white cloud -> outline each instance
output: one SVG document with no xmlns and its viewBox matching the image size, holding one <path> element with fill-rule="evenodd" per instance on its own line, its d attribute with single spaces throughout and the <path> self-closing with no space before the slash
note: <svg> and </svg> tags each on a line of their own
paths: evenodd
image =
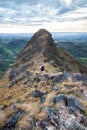
<svg viewBox="0 0 87 130">
<path fill-rule="evenodd" d="M 79 23 L 80 21 L 85 22 L 87 21 L 87 15 L 86 17 L 87 7 L 87 0 L 45 0 L 47 1 L 41 0 L 7 0 L 0 0 L 0 22 L 1 24 L 5 24 L 23 26 L 30 26 L 35 28 L 35 26 L 38 27 L 46 27 L 50 25 L 54 27 L 54 26 L 58 26 L 56 25 L 61 23 L 59 22 L 62 22 L 61 26 L 64 26 L 64 29 L 66 24 L 63 23 L 66 22 L 74 22 L 74 21 Z M 78 23 L 77 26 L 79 25 Z M 81 25 L 83 25 L 82 23 Z"/>
</svg>

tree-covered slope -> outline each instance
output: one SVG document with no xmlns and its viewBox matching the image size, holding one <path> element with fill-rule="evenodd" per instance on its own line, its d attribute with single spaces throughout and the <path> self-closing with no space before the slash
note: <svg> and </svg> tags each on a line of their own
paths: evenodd
<svg viewBox="0 0 87 130">
<path fill-rule="evenodd" d="M 26 38 L 22 37 L 21 38 L 19 37 L 15 38 L 17 37 L 14 37 L 10 36 L 12 37 L 7 36 L 5 37 L 0 37 L 0 74 L 1 74 L 11 66 L 12 66 L 13 62 L 14 62 L 17 55 L 20 51 L 26 44 L 28 39 L 27 40 L 27 36 Z"/>
<path fill-rule="evenodd" d="M 70 53 L 75 57 L 81 61 L 79 62 L 83 62 L 82 63 L 87 65 L 87 41 L 79 42 L 80 41 L 72 42 L 74 41 L 70 42 L 65 42 L 61 41 L 57 43 L 58 47 L 62 49 L 66 50 Z"/>
</svg>

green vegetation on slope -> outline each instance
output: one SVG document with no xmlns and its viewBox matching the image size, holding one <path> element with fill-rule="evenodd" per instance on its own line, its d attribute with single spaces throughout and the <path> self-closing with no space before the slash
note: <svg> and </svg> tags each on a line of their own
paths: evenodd
<svg viewBox="0 0 87 130">
<path fill-rule="evenodd" d="M 66 50 L 79 60 L 80 62 L 86 65 L 87 65 L 87 41 L 79 42 L 81 41 L 76 41 L 72 42 L 74 41 L 70 42 L 60 41 L 56 43 L 58 47 L 64 50 Z"/>
<path fill-rule="evenodd" d="M 26 45 L 27 41 L 28 40 L 22 39 L 12 39 L 6 38 L 8 39 L 2 38 L 0 38 L 0 74 L 1 74 L 6 71 L 9 67 L 11 67 L 16 58 L 17 55 L 24 46 Z"/>
</svg>

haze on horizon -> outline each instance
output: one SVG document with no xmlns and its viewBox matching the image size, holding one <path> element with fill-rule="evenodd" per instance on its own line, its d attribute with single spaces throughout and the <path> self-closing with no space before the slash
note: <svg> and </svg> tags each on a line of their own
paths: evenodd
<svg viewBox="0 0 87 130">
<path fill-rule="evenodd" d="M 0 33 L 29 33 L 34 32 L 41 28 L 44 28 L 52 32 L 87 32 L 87 0 L 48 0 L 44 1 L 42 0 L 4 0 L 6 1 L 0 0 Z"/>
</svg>

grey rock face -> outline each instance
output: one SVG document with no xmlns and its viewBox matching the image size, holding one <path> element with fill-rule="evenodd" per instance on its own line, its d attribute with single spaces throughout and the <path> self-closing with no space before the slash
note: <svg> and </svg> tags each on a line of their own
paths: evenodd
<svg viewBox="0 0 87 130">
<path fill-rule="evenodd" d="M 37 73 L 34 79 L 34 81 L 38 82 L 37 83 L 41 81 L 42 76 L 38 73 Z"/>
<path fill-rule="evenodd" d="M 69 109 L 70 107 L 74 108 L 79 109 L 79 110 L 84 111 L 84 109 L 81 104 L 77 98 L 73 96 L 69 96 L 67 101 Z"/>
<path fill-rule="evenodd" d="M 40 103 L 44 103 L 46 98 L 43 96 L 41 96 L 40 99 Z"/>
<path fill-rule="evenodd" d="M 82 116 L 80 122 L 81 123 L 86 127 L 87 127 L 87 116 Z"/>
<path fill-rule="evenodd" d="M 47 108 L 46 111 L 48 114 L 49 115 L 53 114 L 56 115 L 57 113 L 54 108 Z"/>
<path fill-rule="evenodd" d="M 11 69 L 10 73 L 9 74 L 9 79 L 10 81 L 14 79 L 15 78 L 28 67 L 30 66 L 30 63 L 24 63 L 26 64 L 21 64 L 21 66 L 20 66 L 16 69 Z M 26 75 L 28 74 L 27 72 Z"/>
<path fill-rule="evenodd" d="M 54 76 L 52 80 L 52 84 L 55 85 L 55 83 L 57 83 L 61 81 L 61 77 L 56 75 L 57 76 Z"/>
<path fill-rule="evenodd" d="M 18 120 L 22 114 L 21 112 L 16 112 L 7 122 L 3 128 L 3 130 L 15 130 L 15 127 Z"/>
<path fill-rule="evenodd" d="M 70 126 L 69 129 L 72 130 L 87 130 L 87 128 L 83 126 L 79 123 L 76 121 L 72 121 Z"/>
<path fill-rule="evenodd" d="M 37 98 L 38 97 L 40 98 L 45 94 L 39 91 L 40 90 L 35 90 L 32 95 L 32 96 Z"/>
<path fill-rule="evenodd" d="M 13 79 L 15 76 L 15 70 L 13 69 L 12 68 L 9 74 L 9 80 L 13 80 Z"/>
<path fill-rule="evenodd" d="M 62 81 L 67 80 L 70 78 L 72 79 L 72 77 L 73 77 L 71 73 L 65 71 L 62 76 Z"/>
<path fill-rule="evenodd" d="M 1 110 L 5 111 L 4 110 L 8 107 L 7 105 L 3 105 L 1 108 Z"/>
<path fill-rule="evenodd" d="M 67 96 L 66 96 L 63 94 L 59 94 L 59 95 L 53 98 L 53 103 L 62 102 L 64 102 L 67 106 Z"/>
<path fill-rule="evenodd" d="M 12 97 L 11 95 L 9 96 L 8 97 L 9 100 L 13 98 Z"/>
<path fill-rule="evenodd" d="M 48 74 L 44 74 L 43 77 L 44 81 L 48 81 L 49 77 L 49 75 Z"/>
<path fill-rule="evenodd" d="M 55 67 L 57 67 L 57 66 L 54 60 L 50 60 L 49 63 L 50 64 Z"/>
</svg>

